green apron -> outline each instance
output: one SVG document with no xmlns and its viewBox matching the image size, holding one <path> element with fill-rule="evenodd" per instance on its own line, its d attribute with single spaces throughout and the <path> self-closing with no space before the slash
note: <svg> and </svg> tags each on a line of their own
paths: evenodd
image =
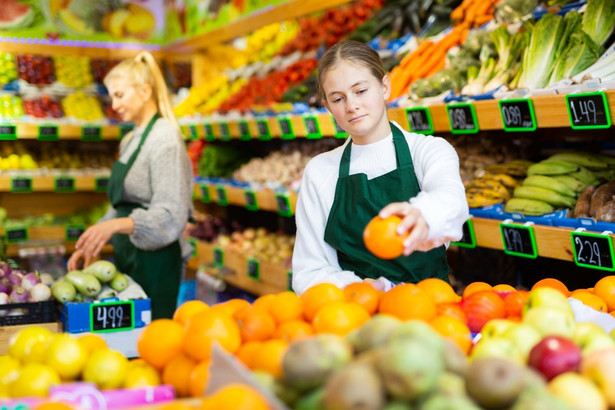
<svg viewBox="0 0 615 410">
<path fill-rule="evenodd" d="M 395 283 L 405 282 L 414 283 L 426 278 L 433 277 L 448 280 L 449 269 L 444 245 L 426 252 L 416 251 L 408 256 L 403 256 L 390 260 L 380 259 L 367 250 L 363 241 L 363 232 L 366 225 L 385 206 L 393 202 L 404 202 L 417 195 L 420 191 L 408 145 L 404 135 L 395 125 L 391 124 L 397 164 L 397 169 L 384 175 L 368 180 L 364 173 L 349 175 L 352 141 L 347 144 L 341 159 L 334 201 L 327 222 L 324 240 L 336 250 L 340 267 L 345 270 L 352 271 L 360 277 L 376 279 L 382 276 Z"/>
<path fill-rule="evenodd" d="M 129 274 L 144 290 L 151 300 L 152 314 L 152 319 L 163 318 L 171 318 L 175 310 L 182 268 L 182 259 L 179 241 L 174 242 L 162 248 L 153 251 L 141 250 L 134 246 L 127 234 L 114 234 L 111 240 L 114 250 L 115 263 L 119 271 Z M 135 208 L 144 208 L 141 204 L 125 201 L 122 196 L 125 177 L 134 163 L 145 141 L 155 122 L 160 117 L 157 113 L 150 121 L 145 129 L 138 146 L 126 164 L 116 161 L 112 168 L 108 186 L 108 196 L 117 213 L 117 217 L 128 217 Z"/>
</svg>

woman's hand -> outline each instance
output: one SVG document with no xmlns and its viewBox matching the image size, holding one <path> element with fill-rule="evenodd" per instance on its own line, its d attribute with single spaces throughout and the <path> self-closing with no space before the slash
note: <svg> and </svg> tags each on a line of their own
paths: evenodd
<svg viewBox="0 0 615 410">
<path fill-rule="evenodd" d="M 133 232 L 134 228 L 134 221 L 129 217 L 117 218 L 99 223 L 88 228 L 79 238 L 76 244 L 76 250 L 70 258 L 67 266 L 69 270 L 73 270 L 78 269 L 79 264 L 83 259 L 83 267 L 88 266 L 94 257 L 97 257 L 102 249 L 109 241 L 113 235 L 118 233 L 129 234 Z"/>
<path fill-rule="evenodd" d="M 419 248 L 422 243 L 426 241 L 429 231 L 429 227 L 424 219 L 420 210 L 411 206 L 409 202 L 400 202 L 396 203 L 392 203 L 383 208 L 379 213 L 380 218 L 386 218 L 392 215 L 396 215 L 403 219 L 397 228 L 398 235 L 404 235 L 409 232 L 408 236 L 404 241 L 404 251 L 403 253 L 406 257 Z"/>
</svg>

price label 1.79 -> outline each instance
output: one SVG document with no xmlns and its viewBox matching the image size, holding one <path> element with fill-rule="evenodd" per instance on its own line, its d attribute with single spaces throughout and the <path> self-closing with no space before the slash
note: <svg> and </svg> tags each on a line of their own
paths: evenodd
<svg viewBox="0 0 615 410">
<path fill-rule="evenodd" d="M 287 217 L 291 217 L 293 215 L 293 211 L 291 206 L 289 197 L 287 195 L 283 194 L 276 194 L 275 198 L 276 198 L 277 209 L 279 215 Z"/>
<path fill-rule="evenodd" d="M 99 333 L 110 332 L 124 331 L 133 329 L 135 324 L 134 315 L 134 302 L 131 300 L 125 301 L 94 303 L 90 304 L 90 331 Z"/>
<path fill-rule="evenodd" d="M 38 127 L 38 140 L 43 141 L 55 141 L 59 140 L 58 126 L 44 125 L 42 125 Z"/>
<path fill-rule="evenodd" d="M 319 125 L 318 120 L 315 116 L 305 116 L 304 121 L 306 129 L 306 139 L 318 139 L 322 138 L 322 136 Z"/>
<path fill-rule="evenodd" d="M 288 140 L 293 139 L 296 137 L 295 136 L 290 118 L 280 118 L 279 120 L 279 124 L 281 132 L 281 139 Z"/>
<path fill-rule="evenodd" d="M 17 139 L 16 126 L 7 124 L 0 124 L 0 140 L 15 140 Z"/>
<path fill-rule="evenodd" d="M 238 121 L 238 126 L 240 134 L 240 139 L 243 140 L 251 140 L 251 135 L 248 124 L 246 121 Z"/>
<path fill-rule="evenodd" d="M 461 247 L 471 248 L 475 248 L 477 246 L 474 232 L 472 220 L 468 219 L 464 224 L 462 228 L 463 230 L 463 235 L 460 241 L 456 242 L 452 242 L 450 243 Z"/>
<path fill-rule="evenodd" d="M 213 250 L 213 264 L 218 267 L 220 267 L 224 266 L 224 251 L 222 248 L 216 247 Z"/>
<path fill-rule="evenodd" d="M 261 279 L 260 278 L 260 264 L 258 260 L 253 258 L 248 258 L 247 261 L 247 276 L 252 279 L 257 280 Z"/>
<path fill-rule="evenodd" d="M 75 178 L 67 176 L 65 177 L 56 177 L 54 181 L 54 192 L 63 193 L 71 193 L 75 192 Z"/>
<path fill-rule="evenodd" d="M 261 119 L 262 120 L 257 120 L 256 123 L 260 140 L 271 140 L 271 135 L 269 127 L 267 120 Z"/>
<path fill-rule="evenodd" d="M 78 240 L 78 239 L 85 230 L 85 225 L 79 224 L 70 224 L 65 226 L 65 237 L 66 241 L 70 242 L 74 242 Z"/>
<path fill-rule="evenodd" d="M 530 226 L 515 224 L 501 223 L 500 227 L 503 243 L 503 249 L 506 254 L 534 259 L 538 256 L 535 238 L 533 228 Z"/>
<path fill-rule="evenodd" d="M 417 108 L 407 108 L 406 113 L 407 117 L 410 128 L 410 131 L 417 133 L 424 134 L 433 134 L 433 125 L 431 115 L 429 109 L 425 107 L 419 107 Z"/>
<path fill-rule="evenodd" d="M 26 177 L 15 177 L 11 179 L 11 192 L 16 193 L 29 193 L 33 191 L 33 187 L 32 178 Z"/>
<path fill-rule="evenodd" d="M 460 134 L 477 133 L 479 130 L 477 119 L 474 106 L 468 103 L 459 103 L 455 104 L 449 104 L 447 107 L 448 114 L 451 131 L 454 134 Z"/>
<path fill-rule="evenodd" d="M 82 132 L 81 139 L 84 141 L 97 142 L 102 140 L 102 131 L 101 127 L 91 126 L 84 126 L 86 127 L 82 127 Z"/>
<path fill-rule="evenodd" d="M 23 242 L 28 240 L 29 236 L 28 228 L 21 226 L 17 227 L 6 228 L 6 239 L 8 244 L 19 242 Z"/>
<path fill-rule="evenodd" d="M 528 131 L 534 131 L 537 127 L 532 101 L 528 99 L 510 99 L 506 100 L 500 100 L 499 103 L 504 130 L 509 132 Z"/>
<path fill-rule="evenodd" d="M 258 211 L 259 209 L 257 199 L 254 191 L 247 189 L 244 191 L 246 206 L 245 204 L 246 209 L 250 210 L 251 211 Z"/>
<path fill-rule="evenodd" d="M 611 236 L 594 233 L 572 231 L 571 237 L 575 263 L 579 266 L 589 268 L 607 271 L 615 271 L 613 244 Z"/>
<path fill-rule="evenodd" d="M 566 95 L 566 100 L 571 128 L 576 129 L 599 129 L 608 128 L 612 125 L 606 96 L 604 92 L 594 92 L 592 93 L 582 93 Z"/>
</svg>

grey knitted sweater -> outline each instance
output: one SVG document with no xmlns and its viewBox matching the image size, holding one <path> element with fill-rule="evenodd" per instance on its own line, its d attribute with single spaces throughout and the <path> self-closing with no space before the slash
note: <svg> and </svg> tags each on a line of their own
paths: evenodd
<svg viewBox="0 0 615 410">
<path fill-rule="evenodd" d="M 169 120 L 160 117 L 153 126 L 139 154 L 126 176 L 123 189 L 123 198 L 128 201 L 142 204 L 147 209 L 134 209 L 130 215 L 134 222 L 134 230 L 130 237 L 131 242 L 138 248 L 144 250 L 156 250 L 180 239 L 183 258 L 188 257 L 192 251 L 191 245 L 181 236 L 189 216 L 193 213 L 192 195 L 193 179 L 191 164 L 188 158 L 185 145 L 178 132 Z M 137 147 L 145 127 L 136 127 L 132 138 L 121 147 L 119 161 L 126 164 Z M 117 213 L 111 205 L 101 221 L 113 219 Z"/>
</svg>

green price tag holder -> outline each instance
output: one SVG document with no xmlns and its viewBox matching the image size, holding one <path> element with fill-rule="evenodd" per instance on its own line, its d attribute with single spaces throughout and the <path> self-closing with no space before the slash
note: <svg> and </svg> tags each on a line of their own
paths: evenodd
<svg viewBox="0 0 615 410">
<path fill-rule="evenodd" d="M 533 259 L 537 258 L 538 254 L 537 249 L 534 231 L 531 225 L 532 223 L 521 224 L 509 223 L 512 220 L 507 220 L 500 224 L 500 230 L 502 238 L 504 254 L 505 253 L 509 255 Z"/>
<path fill-rule="evenodd" d="M 94 188 L 95 192 L 100 193 L 106 193 L 109 181 L 109 177 L 98 177 L 96 178 L 95 179 L 95 183 Z"/>
<path fill-rule="evenodd" d="M 224 265 L 224 251 L 222 248 L 218 247 L 214 247 L 213 252 L 213 262 L 214 266 L 219 267 L 223 267 Z"/>
<path fill-rule="evenodd" d="M 296 138 L 295 135 L 291 119 L 287 117 L 280 117 L 278 120 L 281 132 L 281 139 L 286 140 L 292 140 Z"/>
<path fill-rule="evenodd" d="M 244 192 L 246 205 L 245 203 L 246 210 L 247 209 L 251 211 L 258 211 L 259 209 L 258 203 L 256 195 L 254 191 L 249 189 L 245 189 Z"/>
<path fill-rule="evenodd" d="M 471 248 L 471 249 L 476 248 L 477 244 L 476 245 L 475 231 L 474 233 L 473 223 L 471 219 L 467 219 L 463 226 L 463 235 L 461 241 L 452 242 L 450 243 L 460 247 Z"/>
<path fill-rule="evenodd" d="M 478 133 L 479 129 L 476 113 L 473 104 L 467 103 L 455 103 L 447 105 L 447 111 L 449 120 L 450 128 L 452 134 L 467 134 Z"/>
<path fill-rule="evenodd" d="M 257 281 L 260 280 L 260 261 L 254 258 L 248 258 L 247 261 L 247 276 L 252 279 Z"/>
<path fill-rule="evenodd" d="M 249 127 L 248 122 L 244 120 L 242 120 L 237 123 L 239 129 L 240 135 L 240 140 L 245 141 L 250 141 L 252 138 Z"/>
<path fill-rule="evenodd" d="M 259 135 L 259 140 L 264 141 L 268 141 L 272 139 L 272 138 L 269 126 L 268 121 L 264 119 L 260 119 L 256 121 L 256 123 Z"/>
<path fill-rule="evenodd" d="M 84 126 L 81 130 L 81 140 L 91 142 L 98 142 L 102 140 L 102 128 L 99 126 Z"/>
<path fill-rule="evenodd" d="M 13 226 L 5 229 L 7 243 L 11 244 L 16 243 L 28 241 L 29 237 L 29 231 L 28 227 L 24 226 Z"/>
<path fill-rule="evenodd" d="M 227 206 L 228 204 L 228 199 L 226 187 L 220 185 L 215 187 L 216 192 L 217 204 L 223 206 Z"/>
<path fill-rule="evenodd" d="M 201 182 L 199 185 L 201 193 L 201 201 L 204 203 L 209 203 L 211 202 L 211 198 L 209 190 L 209 185 L 205 183 Z"/>
<path fill-rule="evenodd" d="M 571 232 L 571 236 L 572 246 L 575 264 L 581 267 L 611 272 L 615 271 L 615 260 L 612 239 L 608 234 L 604 234 L 587 232 L 581 228 Z"/>
<path fill-rule="evenodd" d="M 293 211 L 290 202 L 289 196 L 285 194 L 276 194 L 275 197 L 277 206 L 278 214 L 285 217 L 293 217 Z"/>
<path fill-rule="evenodd" d="M 190 137 L 191 140 L 195 140 L 199 138 L 197 126 L 195 125 L 189 125 L 190 135 L 189 133 Z"/>
<path fill-rule="evenodd" d="M 190 237 L 186 240 L 192 245 L 193 249 L 191 256 L 192 257 L 196 257 L 198 256 L 198 252 L 197 241 L 195 238 L 191 237 Z"/>
<path fill-rule="evenodd" d="M 17 130 L 15 125 L 9 124 L 0 124 L 0 140 L 17 140 Z"/>
<path fill-rule="evenodd" d="M 28 177 L 13 177 L 11 180 L 11 193 L 31 193 L 33 190 L 33 183 L 32 178 Z"/>
<path fill-rule="evenodd" d="M 591 129 L 603 129 L 610 128 L 611 122 L 607 98 L 605 92 L 593 92 L 589 93 L 578 93 L 565 95 L 569 118 L 571 128 L 576 130 Z"/>
<path fill-rule="evenodd" d="M 70 176 L 59 176 L 54 179 L 54 192 L 59 193 L 74 193 L 76 190 L 75 178 Z"/>
<path fill-rule="evenodd" d="M 126 301 L 118 301 L 94 303 L 90 303 L 90 331 L 93 333 L 106 333 L 122 331 L 126 331 L 134 329 L 135 323 L 135 316 L 134 301 L 128 300 Z"/>
<path fill-rule="evenodd" d="M 65 225 L 65 240 L 68 242 L 74 242 L 78 240 L 78 239 L 85 230 L 86 229 L 85 225 L 81 224 L 67 224 L 69 225 Z"/>
<path fill-rule="evenodd" d="M 52 125 L 40 125 L 38 128 L 38 134 L 37 139 L 40 141 L 58 141 L 59 137 L 58 126 Z"/>
<path fill-rule="evenodd" d="M 134 129 L 134 125 L 133 125 L 129 123 L 127 124 L 121 124 L 119 127 L 119 133 L 118 137 L 120 140 L 122 139 L 130 132 Z"/>
<path fill-rule="evenodd" d="M 315 115 L 307 115 L 303 117 L 306 130 L 306 139 L 321 139 L 322 135 L 318 119 Z"/>
<path fill-rule="evenodd" d="M 287 272 L 287 290 L 295 292 L 294 291 L 292 287 L 292 272 L 293 271 L 289 270 Z"/>
<path fill-rule="evenodd" d="M 209 142 L 211 142 L 215 141 L 215 137 L 213 129 L 213 125 L 210 123 L 205 123 L 204 126 L 205 136 L 205 140 Z"/>
<path fill-rule="evenodd" d="M 409 126 L 411 132 L 428 135 L 432 135 L 434 131 L 432 118 L 430 112 L 430 110 L 426 107 L 415 107 L 406 109 L 406 114 Z"/>
<path fill-rule="evenodd" d="M 537 124 L 532 100 L 525 98 L 513 99 L 500 100 L 498 101 L 504 130 L 507 132 L 531 132 L 537 130 Z"/>
<path fill-rule="evenodd" d="M 349 134 L 344 130 L 339 125 L 333 116 L 331 116 L 331 117 L 333 124 L 335 134 L 334 137 L 336 138 L 343 139 L 347 138 Z"/>
<path fill-rule="evenodd" d="M 218 124 L 220 135 L 220 140 L 225 141 L 229 141 L 231 138 L 230 131 L 230 127 L 228 122 L 220 122 Z"/>
</svg>

